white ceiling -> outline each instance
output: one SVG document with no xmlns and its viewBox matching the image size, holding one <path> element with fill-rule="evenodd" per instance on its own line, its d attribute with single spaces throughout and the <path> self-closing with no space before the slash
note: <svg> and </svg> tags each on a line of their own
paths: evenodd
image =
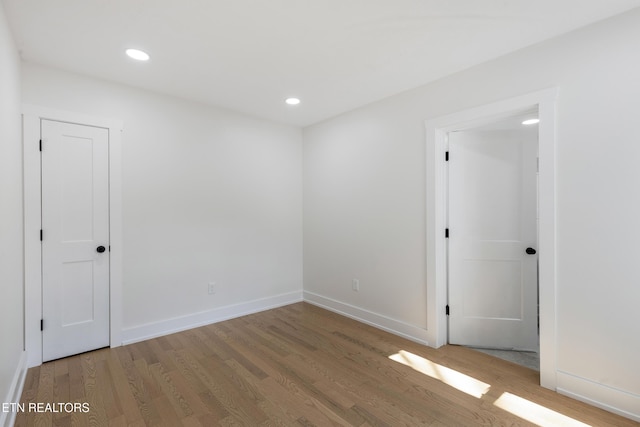
<svg viewBox="0 0 640 427">
<path fill-rule="evenodd" d="M 383 98 L 421 85 L 493 58 L 639 6 L 640 0 L 181 0 L 2 0 L 15 38 L 24 60 L 123 83 L 238 111 L 247 114 L 298 126 L 306 126 Z M 137 63 L 124 55 L 124 48 L 142 48 L 152 56 L 148 63 Z M 302 103 L 294 108 L 283 103 L 288 96 L 301 97 Z"/>
</svg>

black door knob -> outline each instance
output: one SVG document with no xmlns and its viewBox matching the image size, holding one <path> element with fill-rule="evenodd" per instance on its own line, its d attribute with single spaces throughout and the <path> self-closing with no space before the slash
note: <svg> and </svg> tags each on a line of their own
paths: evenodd
<svg viewBox="0 0 640 427">
<path fill-rule="evenodd" d="M 102 253 L 105 252 L 106 248 L 103 246 L 98 246 L 96 249 L 96 250 L 98 253 Z"/>
<path fill-rule="evenodd" d="M 530 255 L 536 254 L 536 250 L 530 247 L 526 249 L 526 253 Z"/>
</svg>

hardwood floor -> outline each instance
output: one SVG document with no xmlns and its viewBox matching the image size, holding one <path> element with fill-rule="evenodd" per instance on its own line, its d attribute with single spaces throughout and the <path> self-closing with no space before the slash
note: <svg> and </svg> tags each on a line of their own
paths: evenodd
<svg viewBox="0 0 640 427">
<path fill-rule="evenodd" d="M 88 411 L 27 411 L 18 414 L 15 426 L 186 426 L 318 426 L 341 425 L 366 426 L 423 426 L 536 425 L 508 411 L 522 410 L 520 415 L 540 425 L 633 426 L 637 423 L 576 401 L 539 387 L 537 372 L 463 347 L 447 346 L 437 350 L 425 347 L 305 303 L 300 303 L 114 349 L 104 349 L 44 364 L 28 371 L 21 403 L 28 409 L 30 403 L 88 403 Z"/>
</svg>

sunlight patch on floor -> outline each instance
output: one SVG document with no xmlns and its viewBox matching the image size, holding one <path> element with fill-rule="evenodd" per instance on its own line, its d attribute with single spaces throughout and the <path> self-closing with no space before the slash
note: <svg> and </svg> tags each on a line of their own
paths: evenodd
<svg viewBox="0 0 640 427">
<path fill-rule="evenodd" d="M 389 359 L 410 367 L 416 371 L 431 377 L 474 397 L 480 398 L 489 391 L 490 385 L 474 378 L 444 366 L 438 364 L 427 359 L 404 350 L 401 350 L 397 353 L 389 356 Z"/>
<path fill-rule="evenodd" d="M 507 392 L 504 392 L 493 404 L 502 409 L 528 421 L 542 427 L 562 426 L 573 427 L 591 427 L 591 426 L 564 415 L 528 400 Z"/>
</svg>

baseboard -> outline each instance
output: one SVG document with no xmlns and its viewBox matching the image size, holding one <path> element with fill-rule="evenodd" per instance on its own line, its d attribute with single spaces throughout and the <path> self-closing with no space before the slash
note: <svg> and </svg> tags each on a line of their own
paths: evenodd
<svg viewBox="0 0 640 427">
<path fill-rule="evenodd" d="M 337 313 L 374 327 L 424 345 L 429 345 L 427 337 L 427 331 L 413 325 L 351 305 L 304 290 L 303 295 L 304 301 L 317 306 Z"/>
<path fill-rule="evenodd" d="M 296 291 L 269 297 L 227 306 L 169 319 L 124 329 L 122 335 L 122 344 L 125 345 L 198 327 L 238 317 L 263 311 L 282 306 L 302 301 L 302 291 Z"/>
<path fill-rule="evenodd" d="M 625 417 L 640 422 L 640 395 L 634 394 L 591 381 L 587 379 L 564 372 L 558 370 L 557 377 L 557 392 L 575 399 L 582 401 L 591 405 Z"/>
<path fill-rule="evenodd" d="M 16 403 L 20 402 L 21 397 L 26 377 L 27 367 L 27 355 L 26 351 L 23 351 L 19 360 L 17 368 L 11 383 L 10 388 L 4 401 L 4 403 Z M 13 411 L 7 412 L 0 411 L 0 427 L 11 427 L 14 425 L 16 416 L 17 413 Z"/>
</svg>

